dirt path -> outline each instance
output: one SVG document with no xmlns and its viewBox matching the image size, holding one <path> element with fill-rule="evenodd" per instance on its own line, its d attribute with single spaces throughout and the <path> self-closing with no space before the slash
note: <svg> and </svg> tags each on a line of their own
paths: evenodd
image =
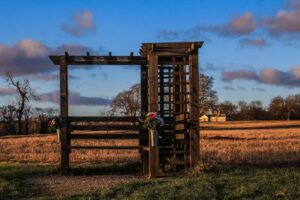
<svg viewBox="0 0 300 200">
<path fill-rule="evenodd" d="M 99 190 L 110 187 L 117 184 L 130 182 L 135 181 L 142 180 L 145 178 L 140 175 L 107 175 L 85 176 L 71 176 L 67 177 L 58 175 L 53 175 L 49 176 L 45 176 L 36 178 L 28 179 L 28 183 L 32 184 L 34 187 L 44 190 L 40 192 L 44 195 L 36 198 L 41 199 L 44 197 L 49 197 L 57 198 L 70 195 L 77 194 L 85 193 L 96 190 Z"/>
</svg>

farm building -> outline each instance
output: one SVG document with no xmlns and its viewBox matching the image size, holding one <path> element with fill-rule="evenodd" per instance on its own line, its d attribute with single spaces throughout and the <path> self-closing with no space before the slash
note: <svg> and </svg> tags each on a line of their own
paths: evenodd
<svg viewBox="0 0 300 200">
<path fill-rule="evenodd" d="M 200 122 L 225 122 L 226 120 L 226 115 L 222 114 L 220 115 L 202 115 L 199 119 Z"/>
<path fill-rule="evenodd" d="M 202 122 L 208 122 L 209 121 L 209 117 L 206 115 L 201 115 L 203 116 L 199 117 L 199 121 Z"/>
</svg>

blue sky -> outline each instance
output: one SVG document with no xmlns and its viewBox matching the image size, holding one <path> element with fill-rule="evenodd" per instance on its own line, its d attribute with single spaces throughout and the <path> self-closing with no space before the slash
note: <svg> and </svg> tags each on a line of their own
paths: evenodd
<svg viewBox="0 0 300 200">
<path fill-rule="evenodd" d="M 0 42 L 0 106 L 13 102 L 14 98 L 4 81 L 3 76 L 4 71 L 8 69 L 15 73 L 17 79 L 30 78 L 33 87 L 43 97 L 41 102 L 33 102 L 34 106 L 49 107 L 59 107 L 55 100 L 60 85 L 57 78 L 58 68 L 47 59 L 47 54 L 61 53 L 66 50 L 78 54 L 84 53 L 88 50 L 95 54 L 107 54 L 109 50 L 115 55 L 129 55 L 132 50 L 137 55 L 141 42 L 205 41 L 204 46 L 200 50 L 200 67 L 203 73 L 214 77 L 215 81 L 214 88 L 218 93 L 219 101 L 230 100 L 236 102 L 240 100 L 261 100 L 266 106 L 270 99 L 278 95 L 285 96 L 300 92 L 300 67 L 299 53 L 300 25 L 299 21 L 300 13 L 300 2 L 296 0 L 229 0 L 225 1 L 209 0 L 189 0 L 185 1 L 173 0 L 148 1 L 142 0 L 109 0 L 46 1 L 30 0 L 25 1 L 9 0 L 0 2 L 0 17 L 1 21 Z M 91 69 L 71 67 L 70 91 L 75 100 L 70 108 L 70 114 L 99 114 L 103 104 L 107 105 L 107 98 L 111 99 L 119 92 L 128 88 L 139 81 L 139 72 L 137 67 L 109 67 L 103 66 Z"/>
</svg>

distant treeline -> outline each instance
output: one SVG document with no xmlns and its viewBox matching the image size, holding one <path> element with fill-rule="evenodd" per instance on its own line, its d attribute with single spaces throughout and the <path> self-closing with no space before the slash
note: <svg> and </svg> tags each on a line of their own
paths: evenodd
<svg viewBox="0 0 300 200">
<path fill-rule="evenodd" d="M 13 105 L 4 106 L 0 107 L 0 136 L 3 135 L 27 134 L 39 134 L 53 132 L 54 130 L 49 128 L 49 121 L 58 115 L 58 110 L 50 108 L 45 109 L 43 108 L 35 108 L 31 109 L 28 106 L 22 116 L 21 125 L 19 127 L 19 120 L 17 120 L 18 113 L 18 109 Z M 21 130 L 18 129 L 21 127 Z"/>
<path fill-rule="evenodd" d="M 236 121 L 241 120 L 295 120 L 300 119 L 300 94 L 295 95 L 291 95 L 285 98 L 284 97 L 278 96 L 272 99 L 267 106 L 263 106 L 261 101 L 253 101 L 249 102 L 241 101 L 236 104 L 229 101 L 221 102 L 223 103 L 218 103 L 214 105 L 212 111 L 217 114 L 226 114 L 228 118 Z"/>
</svg>

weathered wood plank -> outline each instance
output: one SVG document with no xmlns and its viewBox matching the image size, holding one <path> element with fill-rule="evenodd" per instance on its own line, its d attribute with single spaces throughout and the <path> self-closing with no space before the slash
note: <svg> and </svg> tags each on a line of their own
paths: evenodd
<svg viewBox="0 0 300 200">
<path fill-rule="evenodd" d="M 190 161 L 190 166 L 194 166 L 195 163 L 198 162 L 200 155 L 200 139 L 198 127 L 199 127 L 199 77 L 198 56 L 198 52 L 193 54 L 189 55 L 189 70 L 190 74 L 189 77 L 190 83 L 189 87 L 190 95 L 190 100 L 189 104 L 190 112 Z"/>
<path fill-rule="evenodd" d="M 141 130 L 146 131 L 148 130 L 141 125 L 72 125 L 71 123 L 70 128 L 70 130 L 74 131 L 75 130 L 83 130 L 98 131 L 115 130 L 126 130 L 139 131 Z M 170 126 L 169 124 L 165 124 L 161 129 L 166 130 L 170 128 Z"/>
<path fill-rule="evenodd" d="M 185 135 L 183 134 L 176 134 L 176 139 L 179 140 L 185 139 Z"/>
<path fill-rule="evenodd" d="M 137 65 L 146 64 L 147 60 L 146 59 L 141 57 L 142 56 L 68 56 L 68 60 L 67 61 L 69 65 Z M 55 65 L 59 65 L 61 57 L 65 57 L 63 56 L 59 56 L 51 55 L 49 56 L 51 60 Z"/>
<path fill-rule="evenodd" d="M 175 121 L 181 121 L 186 120 L 186 114 L 180 114 L 175 116 Z"/>
<path fill-rule="evenodd" d="M 139 134 L 123 134 L 125 133 L 117 134 L 115 133 L 111 134 L 107 133 L 109 134 L 72 134 L 70 135 L 71 139 L 106 139 L 104 140 L 109 139 L 134 139 L 145 138 L 146 136 L 147 135 Z"/>
<path fill-rule="evenodd" d="M 70 128 L 72 130 L 92 130 L 96 131 L 109 130 L 137 130 L 135 131 L 142 130 L 146 130 L 146 129 L 139 125 L 71 125 Z"/>
<path fill-rule="evenodd" d="M 142 64 L 140 69 L 140 73 L 141 91 L 141 113 L 142 115 L 146 115 L 148 112 L 148 69 L 146 65 Z M 140 146 L 146 146 L 148 143 L 148 138 L 140 138 L 139 143 Z M 148 135 L 148 131 L 146 130 L 141 130 L 140 129 L 139 134 Z M 143 152 L 141 150 L 140 154 L 142 162 L 144 160 L 143 156 L 144 156 Z M 140 123 L 141 127 L 143 124 L 141 121 Z"/>
<path fill-rule="evenodd" d="M 149 104 L 150 112 L 157 112 L 158 110 L 158 57 L 155 53 L 151 52 L 149 55 L 149 74 L 148 72 L 149 80 Z"/>
<path fill-rule="evenodd" d="M 139 65 L 148 65 L 148 61 L 145 57 L 135 56 L 87 56 L 69 56 L 68 63 L 73 66 L 82 65 L 88 65 L 84 67 L 94 67 L 94 65 L 117 65 L 115 66 L 122 65 L 128 65 L 134 67 L 135 67 Z M 172 60 L 172 57 L 160 57 L 158 61 L 159 64 L 164 64 L 168 65 L 173 64 L 188 64 L 188 62 L 186 61 L 177 61 Z M 49 57 L 53 63 L 53 64 L 58 65 L 60 64 L 60 59 L 65 56 L 59 55 L 51 55 Z"/>
<path fill-rule="evenodd" d="M 61 174 L 63 175 L 67 175 L 69 170 L 69 149 L 67 149 L 67 145 L 71 143 L 68 137 L 68 131 L 69 133 L 68 126 L 68 64 L 66 60 L 66 56 L 62 57 L 61 56 L 59 60 L 60 68 L 60 115 L 62 119 L 60 132 L 61 130 L 61 136 L 60 140 L 61 144 L 61 155 L 60 159 L 61 169 Z"/>
<path fill-rule="evenodd" d="M 130 150 L 130 149 L 134 150 L 138 150 L 141 148 L 138 146 L 69 146 L 69 149 L 92 149 L 107 150 Z"/>
<path fill-rule="evenodd" d="M 96 116 L 98 117 L 90 116 L 69 116 L 69 122 L 137 122 L 139 121 L 139 117 L 121 116 Z"/>
<path fill-rule="evenodd" d="M 149 79 L 149 111 L 152 112 L 158 112 L 158 57 L 154 52 L 150 52 L 148 56 L 149 64 L 149 75 L 148 73 Z M 155 178 L 157 175 L 157 164 L 155 163 L 159 162 L 159 157 L 158 150 L 156 146 L 150 146 L 149 157 L 149 178 Z M 154 48 L 154 44 L 153 47 L 151 48 Z M 150 142 L 150 137 L 149 140 Z"/>
<path fill-rule="evenodd" d="M 183 124 L 176 124 L 175 127 L 176 132 L 177 131 L 181 130 L 185 130 L 185 125 Z"/>
<path fill-rule="evenodd" d="M 148 70 L 146 65 L 141 65 L 141 112 L 142 114 L 146 114 L 148 111 Z"/>
<path fill-rule="evenodd" d="M 159 149 L 156 147 L 150 146 L 149 149 L 149 178 L 153 178 L 157 177 L 157 176 L 159 172 Z"/>
</svg>

